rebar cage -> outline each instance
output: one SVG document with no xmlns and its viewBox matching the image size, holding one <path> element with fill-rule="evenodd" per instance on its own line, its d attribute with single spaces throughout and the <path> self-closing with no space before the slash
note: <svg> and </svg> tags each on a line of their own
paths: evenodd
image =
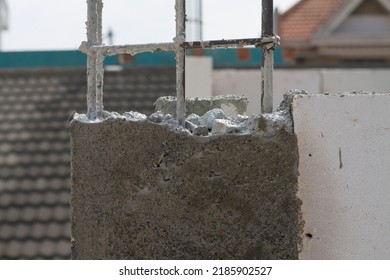
<svg viewBox="0 0 390 280">
<path fill-rule="evenodd" d="M 87 40 L 81 43 L 80 50 L 87 55 L 87 119 L 94 120 L 103 118 L 103 91 L 104 69 L 103 63 L 106 56 L 122 54 L 129 54 L 134 55 L 145 52 L 168 51 L 174 51 L 176 54 L 176 84 L 177 106 L 177 117 L 180 125 L 184 126 L 186 115 L 185 84 L 185 49 L 208 48 L 222 48 L 252 46 L 262 48 L 262 63 L 261 70 L 262 75 L 261 110 L 262 113 L 271 113 L 273 109 L 273 67 L 274 63 L 273 56 L 275 46 L 279 44 L 279 37 L 273 33 L 273 0 L 262 0 L 262 34 L 260 38 L 201 41 L 194 41 L 190 42 L 186 41 L 186 0 L 175 0 L 176 24 L 176 35 L 172 42 L 164 43 L 143 44 L 131 45 L 119 45 L 105 46 L 102 41 L 102 24 L 103 0 L 88 0 L 87 25 Z"/>
</svg>

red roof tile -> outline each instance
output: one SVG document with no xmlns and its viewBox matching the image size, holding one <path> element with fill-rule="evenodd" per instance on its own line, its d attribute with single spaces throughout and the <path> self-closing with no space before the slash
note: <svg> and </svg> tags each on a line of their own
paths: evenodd
<svg viewBox="0 0 390 280">
<path fill-rule="evenodd" d="M 319 27 L 346 1 L 344 0 L 302 0 L 295 5 L 283 14 L 280 17 L 279 28 L 280 26 L 280 35 L 283 41 L 288 40 L 304 40 L 310 37 L 317 29 Z"/>
</svg>

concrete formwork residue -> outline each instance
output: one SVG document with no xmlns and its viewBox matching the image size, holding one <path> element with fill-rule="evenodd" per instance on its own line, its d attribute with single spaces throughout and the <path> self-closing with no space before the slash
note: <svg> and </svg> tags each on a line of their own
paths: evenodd
<svg viewBox="0 0 390 280">
<path fill-rule="evenodd" d="M 260 117 L 253 124 L 253 133 L 211 135 L 204 137 L 194 136 L 185 131 L 174 131 L 170 126 L 153 123 L 147 120 L 110 119 L 97 123 L 87 123 L 75 120 L 70 123 L 72 162 L 72 259 L 297 259 L 300 240 L 300 201 L 297 197 L 297 166 L 298 162 L 297 143 L 295 135 L 283 127 L 276 129 L 270 134 L 264 133 L 267 128 L 265 119 Z"/>
</svg>

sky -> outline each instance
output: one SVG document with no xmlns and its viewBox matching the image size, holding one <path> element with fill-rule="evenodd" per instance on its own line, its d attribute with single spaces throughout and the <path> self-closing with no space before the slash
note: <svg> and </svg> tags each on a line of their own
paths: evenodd
<svg viewBox="0 0 390 280">
<path fill-rule="evenodd" d="M 1 34 L 1 50 L 6 51 L 47 50 L 60 50 L 77 49 L 82 41 L 86 41 L 86 30 L 85 26 L 87 9 L 86 0 L 7 0 L 9 9 L 9 29 Z M 175 0 L 105 0 L 103 12 L 103 33 L 107 34 L 110 29 L 114 32 L 113 40 L 114 44 L 125 44 L 171 42 L 175 35 L 174 6 Z M 261 29 L 261 0 L 203 0 L 204 40 L 238 38 L 248 38 L 259 37 Z M 283 12 L 299 0 L 274 0 L 274 6 Z M 103 36 L 106 38 L 104 43 L 108 44 L 107 36 Z"/>
</svg>

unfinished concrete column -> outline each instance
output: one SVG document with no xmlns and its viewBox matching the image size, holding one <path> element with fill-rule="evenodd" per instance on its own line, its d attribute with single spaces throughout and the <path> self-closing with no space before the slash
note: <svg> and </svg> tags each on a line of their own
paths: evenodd
<svg viewBox="0 0 390 280">
<path fill-rule="evenodd" d="M 241 105 L 234 110 L 226 100 L 197 100 L 200 104 L 192 104 L 195 109 L 210 104 L 203 116 L 193 115 L 186 121 L 185 76 L 185 49 L 200 48 L 232 47 L 252 45 L 266 49 L 265 69 L 268 74 L 264 80 L 266 107 L 269 112 L 269 94 L 272 101 L 272 78 L 271 57 L 276 40 L 271 32 L 265 31 L 265 37 L 248 39 L 217 40 L 206 42 L 185 42 L 185 0 L 176 0 L 176 36 L 173 43 L 111 46 L 103 46 L 101 28 L 102 0 L 88 0 L 88 42 L 83 42 L 80 49 L 88 55 L 88 110 L 86 115 L 76 114 L 70 125 L 72 162 L 72 258 L 77 259 L 297 259 L 300 240 L 300 202 L 296 195 L 297 171 L 297 148 L 289 108 L 272 115 L 244 116 L 246 108 L 241 111 Z M 176 51 L 177 93 L 176 120 L 169 114 L 158 112 L 148 117 L 136 112 L 128 112 L 123 115 L 107 112 L 102 117 L 103 56 L 128 53 L 133 55 L 149 51 Z"/>
<path fill-rule="evenodd" d="M 169 115 L 150 117 L 134 112 L 126 113 L 122 116 L 115 115 L 99 123 L 84 122 L 82 116 L 77 114 L 70 125 L 72 160 L 72 217 L 73 259 L 297 259 L 300 240 L 300 202 L 296 195 L 297 187 L 297 167 L 298 161 L 296 137 L 293 133 L 287 111 L 273 115 L 246 117 L 238 115 L 247 132 L 239 134 L 238 130 L 220 129 L 220 125 L 230 127 L 228 119 L 210 119 L 210 115 L 223 114 L 220 109 L 213 109 L 200 118 L 207 122 L 212 132 L 205 136 L 196 136 L 185 130 L 181 130 L 175 121 L 170 122 Z"/>
</svg>

